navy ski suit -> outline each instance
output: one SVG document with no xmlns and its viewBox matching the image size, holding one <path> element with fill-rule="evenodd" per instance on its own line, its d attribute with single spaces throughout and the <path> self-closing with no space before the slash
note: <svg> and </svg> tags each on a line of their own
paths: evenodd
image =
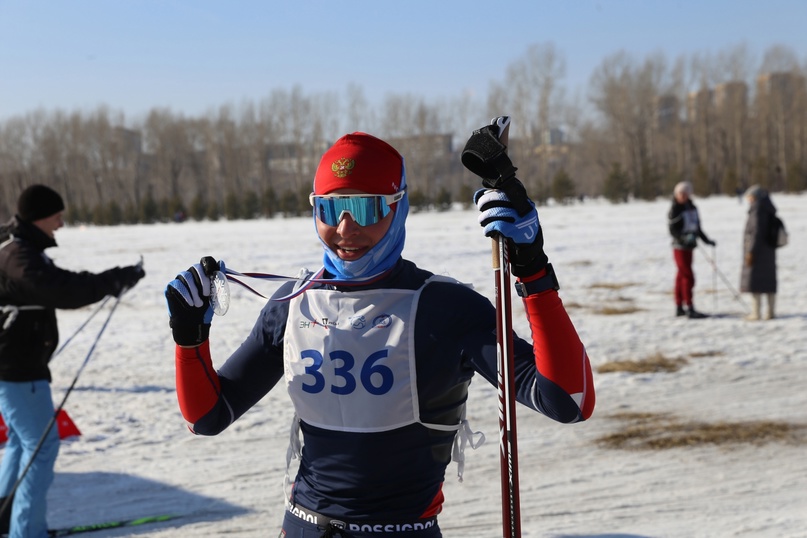
<svg viewBox="0 0 807 538">
<path fill-rule="evenodd" d="M 414 314 L 413 350 L 418 420 L 414 423 L 378 431 L 363 431 L 315 426 L 301 419 L 299 425 L 303 438 L 301 462 L 288 503 L 287 519 L 304 519 L 307 514 L 354 523 L 354 529 L 393 534 L 411 522 L 434 521 L 443 503 L 442 485 L 457 433 L 456 428 L 441 430 L 424 424 L 455 426 L 462 422 L 470 381 L 476 372 L 495 387 L 497 383 L 496 311 L 488 299 L 465 285 L 441 280 L 425 282 L 434 275 L 402 259 L 382 279 L 366 286 L 320 286 L 346 295 L 370 289 L 421 290 Z M 262 311 L 251 333 L 217 373 L 212 366 L 208 341 L 195 348 L 176 347 L 177 385 L 180 408 L 196 434 L 215 435 L 224 430 L 284 379 L 284 346 L 288 348 L 290 302 L 270 300 Z M 514 346 L 517 401 L 563 424 L 586 420 L 595 406 L 590 362 L 555 289 L 524 298 L 534 340 L 533 345 L 516 335 Z M 304 399 L 316 384 L 318 373 L 302 374 L 304 390 L 297 397 Z M 360 377 L 345 374 L 325 379 L 333 392 L 344 391 L 346 377 Z M 406 536 L 440 536 L 436 523 L 425 533 L 400 532 Z M 277 296 L 288 294 L 289 287 L 281 287 Z M 358 532 L 345 536 L 366 536 Z"/>
</svg>

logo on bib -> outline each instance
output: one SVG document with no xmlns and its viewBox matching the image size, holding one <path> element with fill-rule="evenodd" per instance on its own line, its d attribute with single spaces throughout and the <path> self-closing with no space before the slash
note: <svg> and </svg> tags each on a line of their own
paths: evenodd
<svg viewBox="0 0 807 538">
<path fill-rule="evenodd" d="M 387 314 L 383 314 L 378 316 L 373 319 L 372 326 L 376 328 L 386 328 L 390 327 L 392 322 L 392 318 Z"/>
<path fill-rule="evenodd" d="M 362 315 L 358 315 L 356 316 L 352 316 L 349 320 L 352 327 L 357 330 L 362 329 L 366 326 L 366 318 Z"/>
<path fill-rule="evenodd" d="M 336 327 L 338 322 L 333 321 L 326 317 L 323 317 L 320 321 L 314 320 L 304 319 L 299 321 L 298 327 L 301 329 L 306 329 L 318 327 L 321 327 L 327 330 L 332 327 Z"/>
</svg>

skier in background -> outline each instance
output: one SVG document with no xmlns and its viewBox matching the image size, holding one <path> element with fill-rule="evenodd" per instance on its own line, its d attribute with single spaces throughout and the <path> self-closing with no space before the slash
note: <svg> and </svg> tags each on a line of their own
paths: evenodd
<svg viewBox="0 0 807 538">
<path fill-rule="evenodd" d="M 692 201 L 692 184 L 688 182 L 680 182 L 674 186 L 672 205 L 668 214 L 668 227 L 672 238 L 673 252 L 677 270 L 675 279 L 674 294 L 676 309 L 676 316 L 686 316 L 691 319 L 697 319 L 707 317 L 695 309 L 693 302 L 695 279 L 692 267 L 693 253 L 699 239 L 712 246 L 716 245 L 715 241 L 707 237 L 701 228 L 698 210 Z"/>
<path fill-rule="evenodd" d="M 137 283 L 145 274 L 140 265 L 113 268 L 98 274 L 68 271 L 57 267 L 43 251 L 56 246 L 55 232 L 63 226 L 64 202 L 58 193 L 45 185 L 31 185 L 18 198 L 16 215 L 0 229 L 0 411 L 8 428 L 8 437 L 0 467 L 0 506 L 4 505 L 55 414 L 50 387 L 51 376 L 48 363 L 58 344 L 58 329 L 55 309 L 75 309 L 95 303 L 108 295 L 116 296 Z M 54 476 L 54 466 L 59 447 L 58 429 L 53 425 L 13 496 L 12 508 L 0 516 L 0 534 L 8 533 L 11 538 L 43 538 L 48 536 L 46 517 L 46 495 Z"/>
<path fill-rule="evenodd" d="M 430 538 L 442 536 L 437 520 L 443 503 L 442 483 L 453 454 L 461 464 L 464 445 L 479 446 L 464 414 L 469 385 L 475 373 L 497 387 L 496 311 L 488 299 L 456 280 L 435 275 L 402 258 L 408 205 L 404 160 L 396 150 L 378 138 L 359 132 L 343 136 L 324 154 L 316 172 L 311 197 L 315 227 L 324 250 L 324 270 L 313 283 L 287 283 L 268 301 L 249 335 L 218 371 L 213 367 L 208 337 L 212 318 L 210 277 L 223 264 L 207 256 L 166 285 L 166 295 L 175 350 L 177 393 L 181 411 L 195 434 L 219 435 L 283 379 L 295 409 L 291 450 L 301 460 L 293 485 L 287 489 L 287 505 L 280 536 L 300 538 L 339 536 L 358 538 L 379 534 Z M 543 248 L 543 236 L 533 202 L 530 214 L 519 218 L 512 201 L 502 191 L 478 191 L 474 197 L 486 235 L 503 234 L 510 244 L 512 267 L 532 331 L 532 344 L 516 335 L 514 349 L 518 402 L 561 423 L 575 423 L 587 419 L 594 409 L 595 395 L 589 358 L 558 295 L 557 280 Z M 518 182 L 520 202 L 529 198 Z"/>
</svg>

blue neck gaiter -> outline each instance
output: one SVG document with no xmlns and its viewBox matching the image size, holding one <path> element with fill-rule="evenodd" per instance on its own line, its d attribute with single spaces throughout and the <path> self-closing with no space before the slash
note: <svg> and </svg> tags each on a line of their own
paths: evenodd
<svg viewBox="0 0 807 538">
<path fill-rule="evenodd" d="M 338 279 L 363 279 L 375 276 L 393 267 L 401 256 L 405 241 L 405 222 L 408 214 L 409 206 L 407 193 L 396 205 L 392 222 L 387 232 L 379 242 L 362 257 L 354 261 L 344 261 L 319 238 L 324 248 L 324 268 Z M 401 188 L 406 188 L 405 171 L 405 166 L 402 170 Z M 314 216 L 314 222 L 316 230 L 316 216 Z"/>
</svg>

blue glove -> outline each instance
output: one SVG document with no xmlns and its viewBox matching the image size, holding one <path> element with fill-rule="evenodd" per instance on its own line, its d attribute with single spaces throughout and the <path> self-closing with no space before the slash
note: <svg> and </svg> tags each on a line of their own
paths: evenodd
<svg viewBox="0 0 807 538">
<path fill-rule="evenodd" d="M 507 238 L 511 272 L 518 277 L 530 277 L 546 267 L 548 259 L 543 250 L 543 234 L 534 203 L 528 198 L 522 184 L 518 182 L 519 189 L 511 189 L 511 196 L 524 197 L 515 203 L 508 194 L 501 190 L 481 189 L 474 194 L 474 201 L 480 212 L 478 220 L 488 237 L 499 235 Z M 516 205 L 523 206 L 527 204 L 532 208 L 521 216 L 516 209 Z"/>
<path fill-rule="evenodd" d="M 223 270 L 223 262 L 218 262 L 210 256 L 205 256 L 199 263 L 192 266 L 187 270 L 179 273 L 175 279 L 168 283 L 165 293 L 174 342 L 182 346 L 197 346 L 208 339 L 210 327 L 214 311 L 210 301 L 211 287 L 211 277 L 217 270 Z"/>
</svg>

